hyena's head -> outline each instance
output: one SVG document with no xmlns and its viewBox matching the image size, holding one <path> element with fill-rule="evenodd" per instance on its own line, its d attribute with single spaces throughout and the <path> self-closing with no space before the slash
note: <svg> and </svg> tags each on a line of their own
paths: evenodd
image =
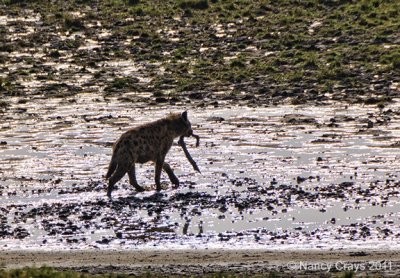
<svg viewBox="0 0 400 278">
<path fill-rule="evenodd" d="M 190 121 L 188 119 L 187 111 L 182 112 L 184 113 L 177 113 L 171 114 L 168 118 L 170 119 L 171 123 L 171 128 L 172 128 L 175 135 L 175 137 L 184 136 L 189 136 L 191 135 L 193 131 L 192 130 Z"/>
</svg>

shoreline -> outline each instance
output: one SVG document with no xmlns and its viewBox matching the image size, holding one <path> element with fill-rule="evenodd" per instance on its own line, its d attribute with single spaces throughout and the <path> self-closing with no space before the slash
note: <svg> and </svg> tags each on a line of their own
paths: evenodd
<svg viewBox="0 0 400 278">
<path fill-rule="evenodd" d="M 46 266 L 61 270 L 73 270 L 96 274 L 105 273 L 123 273 L 128 274 L 157 273 L 167 275 L 178 275 L 187 274 L 194 275 L 223 272 L 235 273 L 258 274 L 272 272 L 302 275 L 327 275 L 349 271 L 353 271 L 357 273 L 388 275 L 400 275 L 400 250 L 383 251 L 375 250 L 300 250 L 296 251 L 254 250 L 233 250 L 215 249 L 213 250 L 156 250 L 112 251 L 106 250 L 40 251 L 0 251 L 0 268 L 7 269 L 26 267 L 37 267 Z"/>
</svg>

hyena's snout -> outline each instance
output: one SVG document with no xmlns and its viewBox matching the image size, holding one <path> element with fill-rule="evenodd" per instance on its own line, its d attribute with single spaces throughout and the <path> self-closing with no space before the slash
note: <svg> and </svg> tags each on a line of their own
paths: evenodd
<svg viewBox="0 0 400 278">
<path fill-rule="evenodd" d="M 193 133 L 193 131 L 190 127 L 186 132 L 185 136 L 188 137 L 190 137 Z"/>
</svg>

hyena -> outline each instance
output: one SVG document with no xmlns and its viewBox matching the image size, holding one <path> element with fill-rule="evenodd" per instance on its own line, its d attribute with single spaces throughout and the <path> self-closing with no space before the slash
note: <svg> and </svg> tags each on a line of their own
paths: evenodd
<svg viewBox="0 0 400 278">
<path fill-rule="evenodd" d="M 171 182 L 178 187 L 179 181 L 168 163 L 164 162 L 167 153 L 171 147 L 174 139 L 181 136 L 190 136 L 193 132 L 188 118 L 187 111 L 180 113 L 174 113 L 164 118 L 130 129 L 121 135 L 121 136 L 114 144 L 112 158 L 105 178 L 109 180 L 107 195 L 111 200 L 111 194 L 115 184 L 127 173 L 128 173 L 130 183 L 137 191 L 141 192 L 145 189 L 139 185 L 136 179 L 135 170 L 135 163 L 145 163 L 152 160 L 155 164 L 155 182 L 157 191 L 161 191 L 160 177 L 162 168 L 167 173 Z"/>
</svg>

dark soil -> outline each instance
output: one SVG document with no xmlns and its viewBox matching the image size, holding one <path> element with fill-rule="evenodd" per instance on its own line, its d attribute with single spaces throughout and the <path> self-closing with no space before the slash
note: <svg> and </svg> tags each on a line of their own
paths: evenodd
<svg viewBox="0 0 400 278">
<path fill-rule="evenodd" d="M 154 105 L 176 104 L 217 105 L 228 102 L 256 106 L 285 103 L 302 104 L 312 102 L 320 105 L 332 100 L 383 106 L 399 94 L 400 43 L 400 8 L 398 2 L 360 1 L 273 1 L 266 3 L 262 1 L 126 1 L 44 1 L 2 0 L 0 4 L 0 81 L 1 109 L 7 109 L 10 97 L 16 96 L 19 103 L 33 97 L 64 97 L 83 92 L 97 92 L 100 98 L 116 97 L 120 100 L 134 103 L 141 101 Z"/>
</svg>

